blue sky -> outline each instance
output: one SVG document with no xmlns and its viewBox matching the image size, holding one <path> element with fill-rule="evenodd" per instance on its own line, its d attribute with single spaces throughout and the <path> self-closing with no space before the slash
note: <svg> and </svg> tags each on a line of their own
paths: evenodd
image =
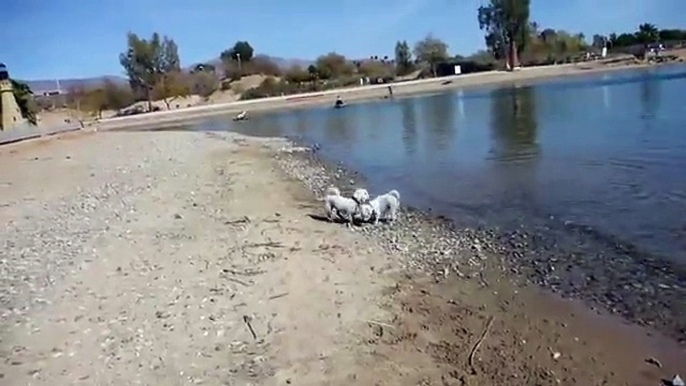
<svg viewBox="0 0 686 386">
<path fill-rule="evenodd" d="M 468 54 L 483 47 L 483 38 L 476 19 L 476 9 L 484 0 L 196 0 L 2 0 L 3 41 L 0 45 L 0 61 L 6 63 L 13 77 L 24 79 L 64 78 L 123 74 L 118 62 L 118 54 L 125 49 L 125 34 L 129 31 L 148 37 L 154 30 L 170 36 L 178 43 L 182 61 L 186 65 L 214 58 L 237 40 L 248 40 L 258 52 L 289 58 L 312 59 L 323 53 L 335 51 L 350 57 L 366 57 L 370 55 L 392 55 L 396 40 L 405 39 L 412 43 L 431 33 L 447 42 L 452 53 Z M 662 27 L 686 27 L 686 0 L 532 0 L 532 18 L 542 26 L 584 33 L 590 37 L 595 33 L 634 30 L 639 23 L 650 22 Z"/>
</svg>

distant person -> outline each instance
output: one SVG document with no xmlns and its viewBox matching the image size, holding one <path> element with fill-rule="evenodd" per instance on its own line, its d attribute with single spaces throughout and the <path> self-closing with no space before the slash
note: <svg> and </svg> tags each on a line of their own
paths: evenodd
<svg viewBox="0 0 686 386">
<path fill-rule="evenodd" d="M 340 95 L 338 95 L 335 102 L 335 107 L 338 108 L 343 107 L 345 104 L 341 98 Z"/>
<path fill-rule="evenodd" d="M 392 99 L 393 95 L 393 89 L 391 85 L 388 86 L 389 97 L 391 97 Z"/>
</svg>

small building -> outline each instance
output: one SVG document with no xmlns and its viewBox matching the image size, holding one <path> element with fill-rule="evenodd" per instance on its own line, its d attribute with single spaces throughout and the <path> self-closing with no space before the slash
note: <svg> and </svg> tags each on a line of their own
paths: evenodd
<svg viewBox="0 0 686 386">
<path fill-rule="evenodd" d="M 490 71 L 494 70 L 494 66 L 490 64 L 484 64 L 476 62 L 463 60 L 450 60 L 436 64 L 436 73 L 438 77 L 466 74 L 478 72 Z"/>
</svg>

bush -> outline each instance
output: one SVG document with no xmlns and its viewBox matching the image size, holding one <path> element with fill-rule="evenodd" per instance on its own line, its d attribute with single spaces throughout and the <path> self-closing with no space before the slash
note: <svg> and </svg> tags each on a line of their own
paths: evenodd
<svg viewBox="0 0 686 386">
<path fill-rule="evenodd" d="M 294 94 L 310 91 L 316 91 L 312 89 L 312 85 L 294 84 L 283 80 L 279 81 L 272 77 L 267 77 L 258 87 L 245 91 L 241 96 L 240 100 L 246 100 Z"/>
<path fill-rule="evenodd" d="M 211 72 L 200 71 L 200 72 L 193 73 L 190 77 L 190 83 L 191 89 L 193 93 L 201 96 L 207 98 L 217 89 L 218 83 L 216 76 Z"/>
<path fill-rule="evenodd" d="M 245 63 L 244 68 L 244 75 L 260 74 L 274 76 L 281 76 L 281 70 L 278 65 L 274 62 L 268 57 L 263 55 L 258 55 L 253 58 L 250 62 Z"/>
</svg>

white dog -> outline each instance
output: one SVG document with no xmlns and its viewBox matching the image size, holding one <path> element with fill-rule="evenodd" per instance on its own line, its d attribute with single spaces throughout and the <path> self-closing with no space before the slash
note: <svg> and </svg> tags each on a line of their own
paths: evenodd
<svg viewBox="0 0 686 386">
<path fill-rule="evenodd" d="M 397 214 L 400 204 L 400 195 L 396 190 L 392 190 L 387 193 L 379 196 L 369 202 L 373 209 L 374 224 L 377 224 L 380 219 L 383 219 L 393 223 L 397 218 Z"/>
<path fill-rule="evenodd" d="M 368 202 L 370 198 L 370 196 L 367 190 L 362 188 L 357 188 L 354 192 L 352 196 L 353 199 L 360 204 Z"/>
<path fill-rule="evenodd" d="M 367 223 L 373 222 L 375 223 L 377 222 L 376 217 L 377 215 L 371 203 L 367 202 L 360 204 L 359 210 L 354 217 L 357 220 Z"/>
<path fill-rule="evenodd" d="M 357 201 L 353 199 L 341 196 L 339 189 L 331 187 L 326 190 L 326 197 L 324 198 L 326 215 L 329 221 L 333 221 L 335 216 L 346 221 L 348 226 L 352 224 L 354 215 L 355 217 L 359 210 L 359 205 Z"/>
</svg>

